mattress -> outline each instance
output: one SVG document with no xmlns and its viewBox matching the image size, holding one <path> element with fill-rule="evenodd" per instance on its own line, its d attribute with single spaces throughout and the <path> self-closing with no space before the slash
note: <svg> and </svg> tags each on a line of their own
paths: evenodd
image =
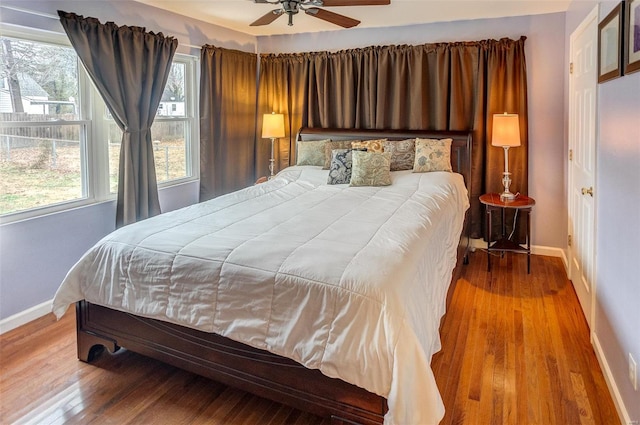
<svg viewBox="0 0 640 425">
<path fill-rule="evenodd" d="M 415 173 L 408 171 L 393 172 L 391 187 L 354 187 L 326 184 L 328 171 L 308 166 L 293 166 L 282 171 L 271 181 L 117 229 L 90 249 L 67 274 L 53 300 L 53 312 L 60 318 L 71 303 L 84 299 L 95 304 L 220 335 L 292 359 L 324 374 L 350 383 L 387 398 L 389 410 L 385 417 L 385 424 L 437 423 L 445 413 L 430 365 L 431 356 L 440 349 L 439 324 L 446 307 L 446 296 L 469 198 L 461 175 L 447 172 Z"/>
</svg>

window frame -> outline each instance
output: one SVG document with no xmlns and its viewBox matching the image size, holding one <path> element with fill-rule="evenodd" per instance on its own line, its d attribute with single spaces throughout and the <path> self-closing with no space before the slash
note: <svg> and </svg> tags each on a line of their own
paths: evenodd
<svg viewBox="0 0 640 425">
<path fill-rule="evenodd" d="M 83 197 L 75 199 L 8 213 L 0 215 L 0 225 L 105 202 L 113 202 L 118 194 L 110 192 L 108 145 L 105 138 L 106 106 L 78 57 L 79 120 L 70 121 L 38 122 L 29 123 L 30 126 L 45 125 L 80 125 L 85 131 L 80 131 L 81 163 Z M 185 63 L 185 117 L 161 117 L 157 115 L 154 122 L 160 118 L 164 121 L 180 121 L 185 122 L 186 176 L 158 183 L 158 190 L 199 180 L 199 121 L 197 113 L 199 74 L 198 57 L 191 55 L 175 53 L 173 62 Z M 3 24 L 2 36 L 62 47 L 72 47 L 66 35 L 49 31 Z M 16 122 L 0 122 L 1 127 L 18 127 Z"/>
</svg>

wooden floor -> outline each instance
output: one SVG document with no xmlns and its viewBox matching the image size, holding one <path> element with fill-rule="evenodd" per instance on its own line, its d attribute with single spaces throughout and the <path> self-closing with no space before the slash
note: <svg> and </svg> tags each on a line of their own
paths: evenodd
<svg viewBox="0 0 640 425">
<path fill-rule="evenodd" d="M 442 326 L 443 348 L 433 359 L 432 366 L 446 406 L 446 416 L 441 424 L 619 424 L 614 406 L 589 340 L 588 330 L 575 295 L 559 258 L 532 256 L 532 273 L 527 276 L 525 255 L 510 255 L 494 259 L 491 273 L 486 273 L 486 253 L 477 251 L 456 287 L 451 304 Z M 88 424 L 327 424 L 327 421 L 242 392 L 123 350 L 115 355 L 102 355 L 91 365 L 76 360 L 74 313 L 69 313 L 58 323 L 48 316 L 0 336 L 0 423 L 60 424 L 65 423 Z"/>
</svg>

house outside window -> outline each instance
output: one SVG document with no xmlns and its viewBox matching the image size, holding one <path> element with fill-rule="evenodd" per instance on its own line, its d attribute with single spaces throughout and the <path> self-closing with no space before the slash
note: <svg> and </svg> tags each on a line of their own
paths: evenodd
<svg viewBox="0 0 640 425">
<path fill-rule="evenodd" d="M 0 41 L 0 222 L 8 222 L 113 199 L 116 191 L 122 133 L 108 113 L 106 106 L 81 65 L 75 52 L 64 35 L 58 37 L 32 30 L 4 31 Z M 197 179 L 198 128 L 195 116 L 197 95 L 195 57 L 176 54 L 165 91 L 152 128 L 157 178 L 160 188 Z"/>
</svg>

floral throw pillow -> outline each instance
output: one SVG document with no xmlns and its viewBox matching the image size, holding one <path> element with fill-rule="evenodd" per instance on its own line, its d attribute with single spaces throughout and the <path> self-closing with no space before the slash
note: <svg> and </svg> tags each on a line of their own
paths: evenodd
<svg viewBox="0 0 640 425">
<path fill-rule="evenodd" d="M 358 141 L 352 141 L 351 147 L 355 149 L 365 149 L 369 152 L 373 152 L 384 153 L 384 147 L 383 143 L 388 139 L 374 139 L 376 140 Z"/>
<path fill-rule="evenodd" d="M 324 166 L 325 161 L 324 154 L 325 156 L 324 145 L 330 140 L 326 140 L 297 142 L 297 160 L 296 165 L 303 165 Z"/>
<path fill-rule="evenodd" d="M 333 141 L 328 140 L 324 145 L 325 153 L 325 161 L 323 169 L 329 169 L 332 161 L 332 151 L 336 149 L 351 149 L 351 141 L 347 140 Z"/>
<path fill-rule="evenodd" d="M 452 139 L 443 139 L 439 140 L 433 139 L 423 139 L 417 138 L 415 144 L 415 158 L 413 172 L 419 173 L 423 172 L 442 171 L 452 172 L 450 157 Z"/>
<path fill-rule="evenodd" d="M 332 158 L 330 166 L 327 184 L 331 185 L 336 184 L 346 184 L 350 183 L 352 171 L 352 149 L 334 149 L 332 152 Z"/>
<path fill-rule="evenodd" d="M 353 150 L 352 153 L 352 170 L 350 186 L 386 186 L 391 184 L 390 170 L 391 154 L 389 153 L 369 152 Z"/>
<path fill-rule="evenodd" d="M 388 152 L 391 153 L 391 171 L 412 170 L 414 166 L 415 158 L 415 139 L 405 139 L 407 140 L 387 141 L 383 142 L 384 152 Z"/>
</svg>

